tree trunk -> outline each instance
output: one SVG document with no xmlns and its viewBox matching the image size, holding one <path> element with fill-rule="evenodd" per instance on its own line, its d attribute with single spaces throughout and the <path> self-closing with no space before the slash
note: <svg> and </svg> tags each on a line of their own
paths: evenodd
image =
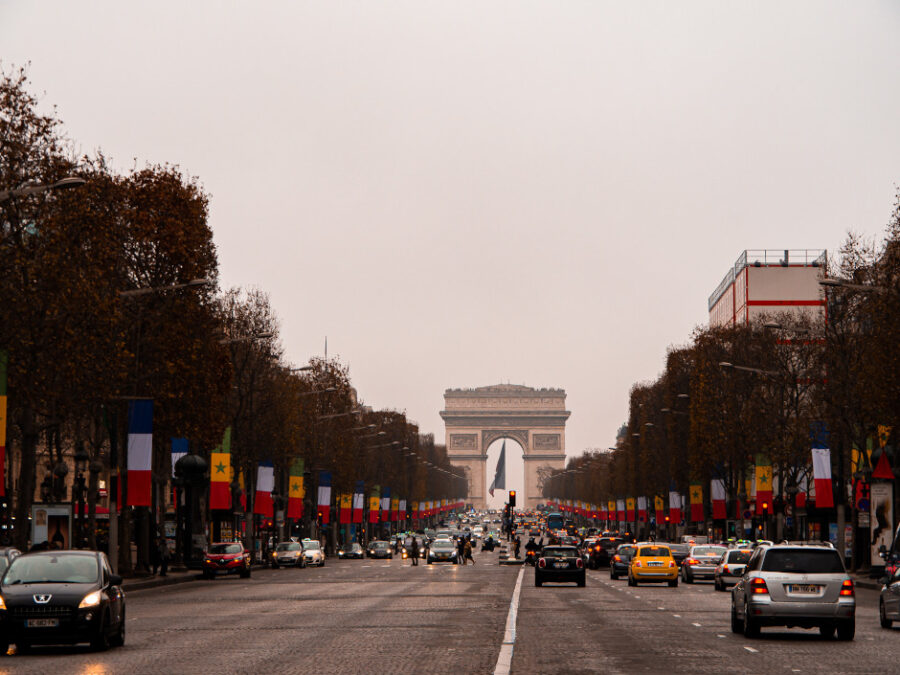
<svg viewBox="0 0 900 675">
<path fill-rule="evenodd" d="M 38 441 L 38 432 L 35 426 L 35 412 L 29 405 L 23 409 L 20 427 L 22 435 L 20 465 L 19 475 L 20 479 L 16 497 L 15 515 L 17 524 L 14 534 L 16 546 L 21 550 L 27 551 L 29 547 L 30 533 L 28 523 L 35 490 L 36 478 L 35 470 L 36 462 L 36 449 Z"/>
</svg>

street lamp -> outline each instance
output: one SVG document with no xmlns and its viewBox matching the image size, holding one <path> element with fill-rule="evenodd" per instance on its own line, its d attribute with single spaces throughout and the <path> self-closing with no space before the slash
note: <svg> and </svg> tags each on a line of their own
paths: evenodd
<svg viewBox="0 0 900 675">
<path fill-rule="evenodd" d="M 265 340 L 274 337 L 274 333 L 269 331 L 256 333 L 232 338 L 223 338 L 217 341 L 222 345 L 259 340 Z"/>
<path fill-rule="evenodd" d="M 40 193 L 45 191 L 61 189 L 66 189 L 80 186 L 86 183 L 85 179 L 75 176 L 68 176 L 50 184 L 29 184 L 19 188 L 0 191 L 0 203 L 14 197 L 22 197 Z"/>
<path fill-rule="evenodd" d="M 134 297 L 141 296 L 173 290 L 211 285 L 213 281 L 203 278 L 196 278 L 182 283 L 178 283 L 154 287 L 144 287 L 117 292 L 120 297 Z"/>
<path fill-rule="evenodd" d="M 838 288 L 862 292 L 884 292 L 888 290 L 885 286 L 853 283 L 838 279 L 828 278 L 819 280 L 819 285 L 828 288 Z"/>
</svg>

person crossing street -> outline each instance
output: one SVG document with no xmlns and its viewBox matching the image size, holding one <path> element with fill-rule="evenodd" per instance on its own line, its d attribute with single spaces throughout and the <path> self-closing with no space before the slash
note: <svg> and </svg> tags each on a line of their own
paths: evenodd
<svg viewBox="0 0 900 675">
<path fill-rule="evenodd" d="M 410 554 L 412 561 L 412 566 L 417 566 L 419 557 L 419 549 L 417 539 L 414 535 L 411 539 Z"/>
</svg>

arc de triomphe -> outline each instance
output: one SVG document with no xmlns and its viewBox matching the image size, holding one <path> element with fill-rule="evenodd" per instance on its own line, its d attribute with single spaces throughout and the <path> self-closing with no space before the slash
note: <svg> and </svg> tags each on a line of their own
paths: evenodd
<svg viewBox="0 0 900 675">
<path fill-rule="evenodd" d="M 515 440 L 524 449 L 525 477 L 524 494 L 517 497 L 518 508 L 533 508 L 542 501 L 541 490 L 542 474 L 550 469 L 561 469 L 565 467 L 565 423 L 571 413 L 565 409 L 566 392 L 561 389 L 536 389 L 518 385 L 501 384 L 471 389 L 447 389 L 444 394 L 445 408 L 440 414 L 445 423 L 447 452 L 452 465 L 464 467 L 468 477 L 468 500 L 477 508 L 485 508 L 486 479 L 488 470 L 493 471 L 493 467 L 486 467 L 488 446 L 496 440 L 503 438 Z"/>
</svg>

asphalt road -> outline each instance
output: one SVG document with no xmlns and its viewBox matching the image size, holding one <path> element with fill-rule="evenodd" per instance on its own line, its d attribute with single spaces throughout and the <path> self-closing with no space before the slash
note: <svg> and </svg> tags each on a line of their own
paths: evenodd
<svg viewBox="0 0 900 675">
<path fill-rule="evenodd" d="M 421 565 L 415 568 L 403 561 L 329 561 L 323 569 L 255 570 L 252 579 L 222 578 L 128 593 L 127 646 L 100 654 L 84 647 L 39 649 L 33 654 L 0 657 L 0 673 L 220 673 L 493 673 L 501 651 L 511 599 L 521 568 L 497 566 L 497 553 L 476 554 L 477 566 Z M 556 586 L 533 587 L 533 570 L 524 569 L 511 664 L 512 673 L 849 673 L 896 672 L 900 657 L 900 630 L 882 631 L 877 620 L 877 591 L 858 589 L 857 639 L 850 643 L 821 639 L 816 631 L 764 629 L 761 639 L 749 640 L 729 632 L 729 594 L 713 592 L 711 584 L 627 587 L 626 581 L 610 581 L 606 571 L 588 571 L 588 587 Z"/>
</svg>

